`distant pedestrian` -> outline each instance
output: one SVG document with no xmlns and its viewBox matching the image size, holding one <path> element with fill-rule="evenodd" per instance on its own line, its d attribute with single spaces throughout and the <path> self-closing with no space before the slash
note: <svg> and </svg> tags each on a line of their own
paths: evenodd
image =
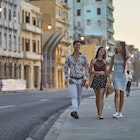
<svg viewBox="0 0 140 140">
<path fill-rule="evenodd" d="M 126 77 L 126 70 L 125 72 L 126 66 L 126 62 L 129 57 L 130 56 L 126 46 L 125 43 L 126 42 L 119 42 L 116 47 L 115 53 L 116 54 L 112 56 L 110 67 L 108 71 L 109 75 L 111 72 L 114 64 L 113 79 L 113 83 L 115 91 L 114 101 L 116 113 L 114 114 L 113 115 L 114 118 L 121 118 L 123 117 L 122 113 L 122 109 L 124 102 L 124 95 L 126 88 L 126 82 L 127 84 Z"/>
<path fill-rule="evenodd" d="M 128 70 L 127 72 L 127 80 L 126 91 L 126 95 L 127 97 L 130 96 L 130 92 L 131 82 L 133 78 L 132 79 L 132 75 Z"/>
<path fill-rule="evenodd" d="M 92 59 L 90 63 L 90 67 L 89 70 L 90 74 L 94 74 L 91 86 L 93 89 L 96 96 L 96 104 L 98 117 L 99 119 L 103 119 L 102 112 L 103 112 L 104 102 L 104 96 L 105 90 L 107 79 L 107 72 L 106 67 L 107 69 L 106 56 L 106 51 L 104 47 L 99 47 L 96 54 L 95 58 Z"/>
<path fill-rule="evenodd" d="M 86 56 L 80 52 L 81 42 L 78 40 L 77 40 L 73 42 L 73 47 L 74 49 L 73 53 L 66 58 L 64 66 L 64 71 L 65 77 L 69 84 L 69 89 L 71 96 L 72 106 L 73 110 L 70 115 L 76 119 L 78 119 L 79 118 L 78 113 L 78 109 L 80 104 L 80 100 L 82 96 L 82 89 L 85 85 L 87 79 L 88 80 L 89 73 L 88 73 L 89 68 L 88 61 Z"/>
<path fill-rule="evenodd" d="M 1 79 L 0 82 L 0 92 L 2 90 L 3 84 Z"/>
</svg>

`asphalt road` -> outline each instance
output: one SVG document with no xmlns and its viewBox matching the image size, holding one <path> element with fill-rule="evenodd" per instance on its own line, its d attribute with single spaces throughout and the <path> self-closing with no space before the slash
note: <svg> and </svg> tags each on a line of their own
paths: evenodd
<svg viewBox="0 0 140 140">
<path fill-rule="evenodd" d="M 0 97 L 0 140 L 25 140 L 25 139 L 33 130 L 35 128 L 43 123 L 53 114 L 59 110 L 63 109 L 64 108 L 69 105 L 70 105 L 70 97 L 68 93 L 65 90 L 59 91 L 52 90 L 52 91 L 46 93 L 44 92 L 25 92 L 17 93 L 19 92 L 12 94 L 13 93 L 7 94 L 1 94 Z"/>
<path fill-rule="evenodd" d="M 24 140 L 29 136 L 43 137 L 43 132 L 40 132 L 40 134 L 37 134 L 42 126 L 46 121 L 46 120 L 50 120 L 48 128 L 42 130 L 50 130 L 49 129 L 55 120 L 55 117 L 59 117 L 59 116 L 66 108 L 67 107 L 71 105 L 70 96 L 70 94 L 68 94 L 68 90 L 64 89 L 65 90 L 53 90 L 45 92 L 35 91 L 29 92 L 31 91 L 11 93 L 1 94 L 0 95 L 0 140 Z M 88 92 L 88 89 L 86 94 L 86 91 L 84 95 L 85 96 L 89 96 L 91 93 Z M 53 115 L 52 119 L 50 119 L 51 117 Z M 46 131 L 45 132 L 44 136 L 46 133 Z"/>
</svg>

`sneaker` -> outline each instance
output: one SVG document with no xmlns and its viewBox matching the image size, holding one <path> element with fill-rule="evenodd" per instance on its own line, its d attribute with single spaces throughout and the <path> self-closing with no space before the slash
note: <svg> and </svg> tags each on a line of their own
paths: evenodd
<svg viewBox="0 0 140 140">
<path fill-rule="evenodd" d="M 120 118 L 124 117 L 123 116 L 121 112 L 119 112 L 119 113 Z"/>
<path fill-rule="evenodd" d="M 77 113 L 78 112 L 71 112 L 71 116 L 76 119 L 80 118 L 79 117 Z"/>
<path fill-rule="evenodd" d="M 120 118 L 120 116 L 118 112 L 117 111 L 114 115 L 113 113 L 113 118 Z"/>
</svg>

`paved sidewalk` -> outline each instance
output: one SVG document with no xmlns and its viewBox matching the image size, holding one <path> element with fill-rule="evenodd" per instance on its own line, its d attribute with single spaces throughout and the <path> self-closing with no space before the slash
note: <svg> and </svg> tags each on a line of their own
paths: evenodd
<svg viewBox="0 0 140 140">
<path fill-rule="evenodd" d="M 125 103 L 123 109 L 123 118 L 119 119 L 112 118 L 112 115 L 115 111 L 113 97 L 114 99 L 114 93 L 107 98 L 105 96 L 105 102 L 103 114 L 104 119 L 100 121 L 97 117 L 95 102 L 95 96 L 92 96 L 88 98 L 82 100 L 79 110 L 79 116 L 80 118 L 76 120 L 70 116 L 71 108 L 70 106 L 64 113 L 63 112 L 51 128 L 47 135 L 45 136 L 44 140 L 140 140 L 140 90 L 133 90 L 132 88 L 130 97 L 125 97 Z"/>
</svg>

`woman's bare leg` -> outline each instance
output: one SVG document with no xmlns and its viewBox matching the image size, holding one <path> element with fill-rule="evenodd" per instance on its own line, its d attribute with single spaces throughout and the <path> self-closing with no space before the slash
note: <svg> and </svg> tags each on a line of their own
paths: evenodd
<svg viewBox="0 0 140 140">
<path fill-rule="evenodd" d="M 121 91 L 120 96 L 120 101 L 119 108 L 119 112 L 123 111 L 122 110 L 122 109 L 124 102 L 124 93 L 125 92 Z"/>
<path fill-rule="evenodd" d="M 104 105 L 104 95 L 105 89 L 103 88 L 99 90 L 99 118 L 102 118 L 102 114 Z"/>
<path fill-rule="evenodd" d="M 119 108 L 120 104 L 119 106 L 120 102 L 120 90 L 115 90 L 115 94 L 114 99 L 115 108 L 116 112 L 119 112 Z"/>
<path fill-rule="evenodd" d="M 95 102 L 96 102 L 97 113 L 99 117 L 99 91 L 98 90 L 94 90 L 94 91 L 96 98 Z"/>
</svg>

